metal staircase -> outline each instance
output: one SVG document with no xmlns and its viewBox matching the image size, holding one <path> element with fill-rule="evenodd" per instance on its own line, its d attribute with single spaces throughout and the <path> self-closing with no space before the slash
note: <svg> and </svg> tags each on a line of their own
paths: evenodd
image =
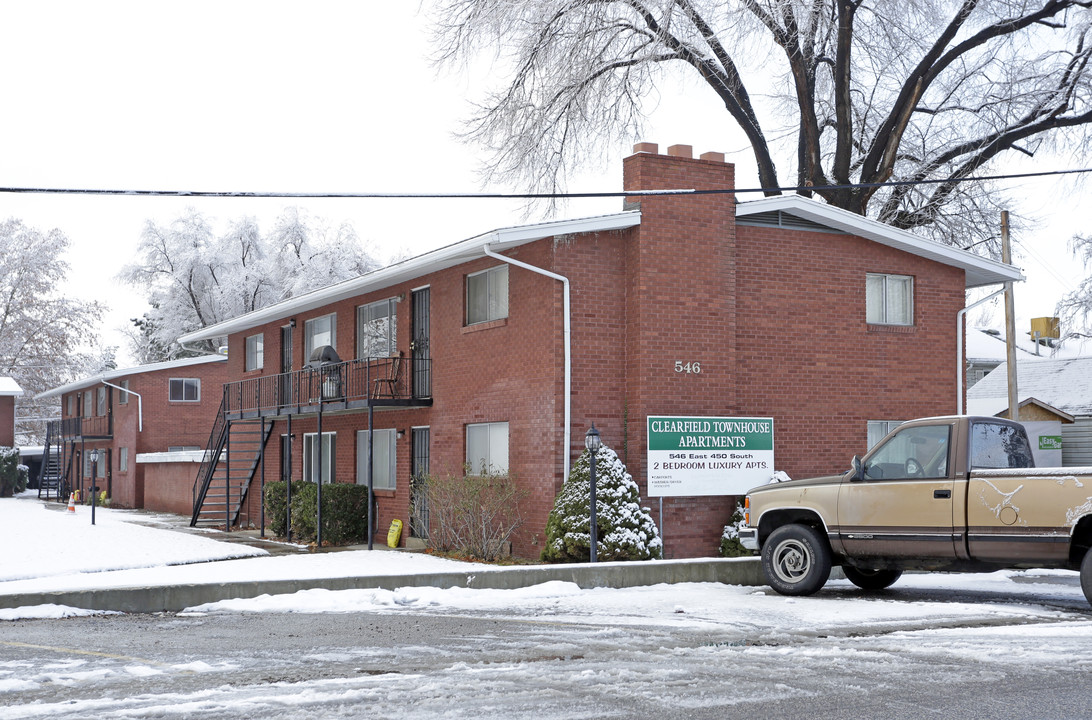
<svg viewBox="0 0 1092 720">
<path fill-rule="evenodd" d="M 46 499 L 63 499 L 67 492 L 67 483 L 65 475 L 65 461 L 64 444 L 62 436 L 55 431 L 55 423 L 50 422 L 47 426 L 47 435 L 44 447 L 42 463 L 38 479 L 38 497 Z"/>
<path fill-rule="evenodd" d="M 241 510 L 245 506 L 252 481 L 261 461 L 263 449 L 272 432 L 273 424 L 260 419 L 226 420 L 222 405 L 211 433 L 205 456 L 194 485 L 194 502 L 190 526 L 219 527 L 229 530 L 238 523 Z"/>
</svg>

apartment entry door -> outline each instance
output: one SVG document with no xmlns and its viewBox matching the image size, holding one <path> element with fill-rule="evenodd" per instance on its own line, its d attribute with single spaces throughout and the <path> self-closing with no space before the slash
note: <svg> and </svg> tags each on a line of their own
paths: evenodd
<svg viewBox="0 0 1092 720">
<path fill-rule="evenodd" d="M 429 472 L 429 461 L 430 427 L 414 427 L 411 432 L 411 451 L 412 457 L 410 482 L 411 486 L 410 530 L 411 536 L 423 539 L 427 539 L 429 535 L 429 512 L 426 479 Z"/>
<path fill-rule="evenodd" d="M 427 287 L 412 291 L 412 312 L 411 323 L 412 341 L 411 345 L 413 362 L 413 380 L 412 393 L 414 397 L 421 398 L 431 397 L 431 386 L 430 331 L 430 288 Z"/>
</svg>

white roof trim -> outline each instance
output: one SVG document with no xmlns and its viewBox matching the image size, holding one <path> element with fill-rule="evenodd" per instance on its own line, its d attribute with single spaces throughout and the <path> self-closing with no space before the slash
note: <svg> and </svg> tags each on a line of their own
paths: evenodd
<svg viewBox="0 0 1092 720">
<path fill-rule="evenodd" d="M 223 355 L 208 355 L 139 366 L 112 370 L 91 377 L 80 379 L 59 387 L 53 388 L 37 395 L 36 400 L 58 396 L 71 391 L 87 388 L 101 384 L 103 380 L 112 380 L 129 376 L 155 371 L 186 367 L 214 362 L 225 362 L 228 358 Z"/>
<path fill-rule="evenodd" d="M 738 203 L 736 214 L 740 217 L 761 213 L 780 211 L 900 250 L 964 270 L 967 289 L 1011 281 L 1021 281 L 1025 278 L 1019 268 L 979 256 L 964 250 L 922 238 L 911 233 L 818 201 L 797 195 L 784 195 Z"/>
<path fill-rule="evenodd" d="M 494 251 L 502 251 L 548 237 L 626 229 L 640 224 L 641 211 L 628 211 L 622 213 L 571 220 L 556 221 L 499 229 L 452 244 L 352 279 L 328 286 L 187 334 L 179 338 L 180 344 L 220 337 L 319 308 L 326 305 L 410 280 L 485 256 L 481 249 L 488 244 Z"/>
<path fill-rule="evenodd" d="M 9 396 L 18 397 L 24 395 L 24 391 L 15 379 L 7 376 L 2 376 L 0 379 L 0 396 Z"/>
</svg>

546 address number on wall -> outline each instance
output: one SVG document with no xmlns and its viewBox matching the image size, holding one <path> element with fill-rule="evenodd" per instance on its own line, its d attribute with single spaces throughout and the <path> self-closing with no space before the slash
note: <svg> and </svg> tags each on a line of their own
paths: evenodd
<svg viewBox="0 0 1092 720">
<path fill-rule="evenodd" d="M 674 369 L 676 373 L 695 374 L 700 374 L 702 371 L 700 362 L 686 362 L 679 360 L 675 361 Z"/>
</svg>

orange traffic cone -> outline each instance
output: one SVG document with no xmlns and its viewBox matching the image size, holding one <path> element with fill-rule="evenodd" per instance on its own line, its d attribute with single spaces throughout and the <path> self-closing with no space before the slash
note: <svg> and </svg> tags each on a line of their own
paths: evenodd
<svg viewBox="0 0 1092 720">
<path fill-rule="evenodd" d="M 67 508 L 67 511 L 74 514 L 76 512 L 75 508 L 74 495 L 70 493 L 70 497 Z"/>
</svg>

